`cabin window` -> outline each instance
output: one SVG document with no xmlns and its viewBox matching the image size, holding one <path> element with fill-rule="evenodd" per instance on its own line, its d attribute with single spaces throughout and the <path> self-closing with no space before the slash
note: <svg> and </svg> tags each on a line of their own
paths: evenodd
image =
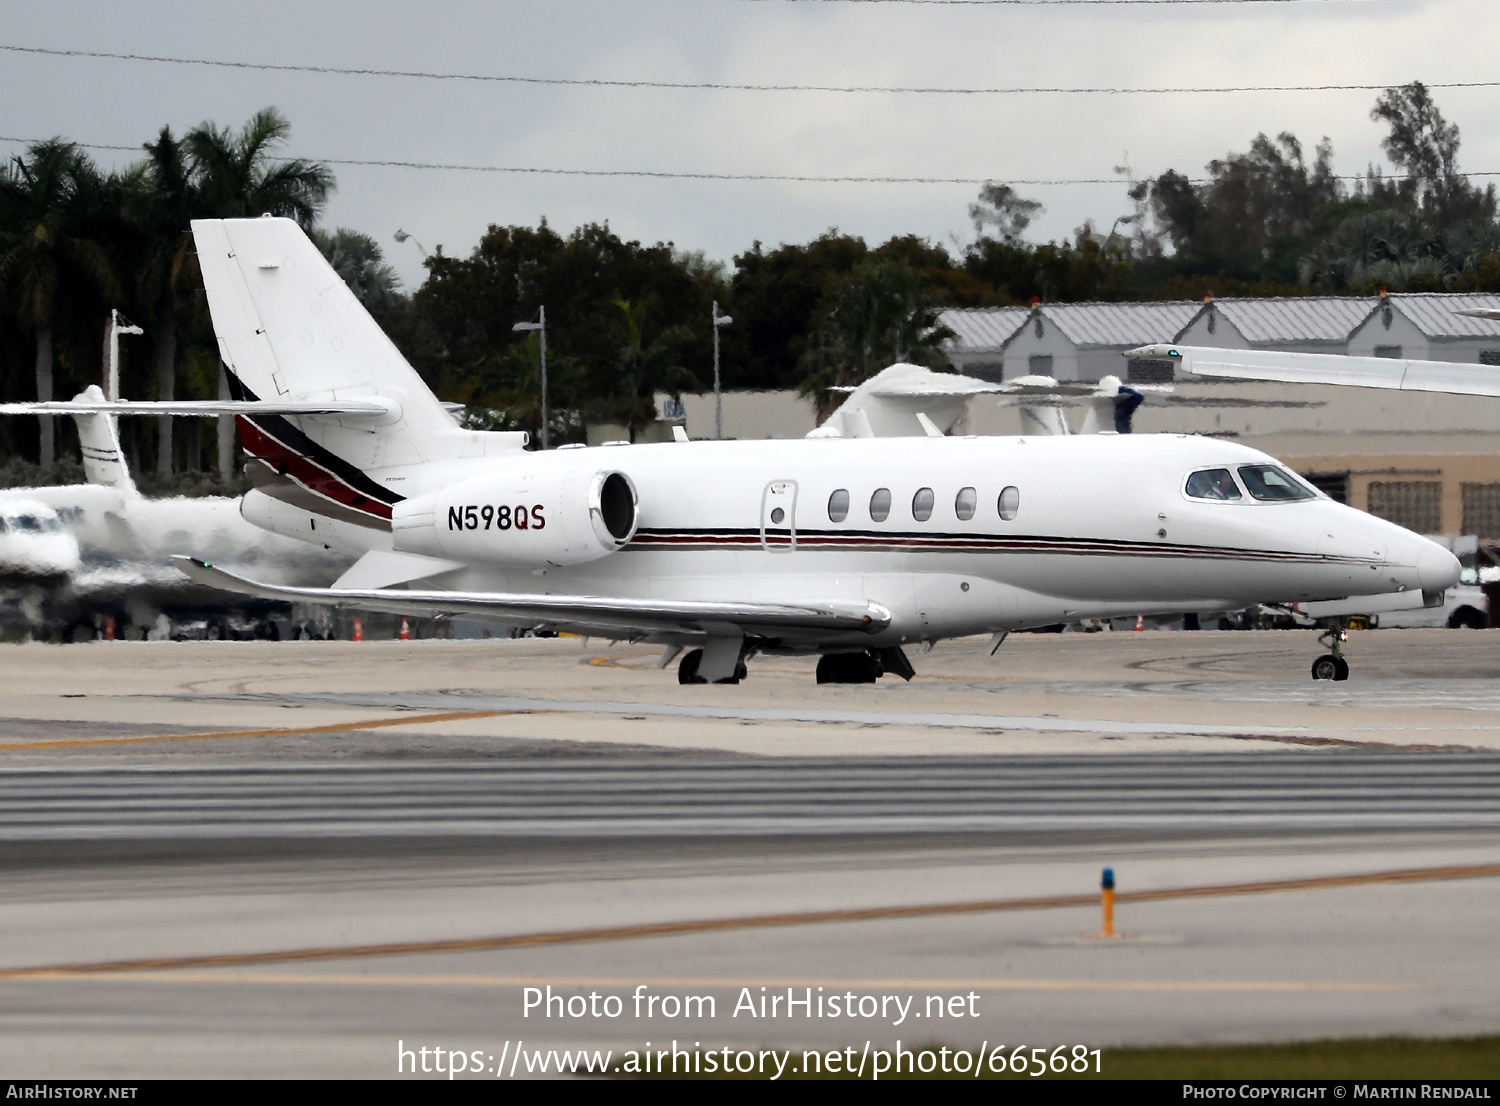
<svg viewBox="0 0 1500 1106">
<path fill-rule="evenodd" d="M 884 522 L 888 517 L 890 512 L 892 500 L 891 493 L 888 488 L 880 488 L 873 493 L 870 502 L 870 518 L 876 522 Z"/>
<path fill-rule="evenodd" d="M 828 517 L 831 522 L 838 523 L 845 521 L 849 513 L 850 499 L 849 492 L 845 489 L 837 489 L 831 495 L 828 502 Z"/>
<path fill-rule="evenodd" d="M 6 533 L 9 527 L 6 519 L 0 516 L 0 534 Z"/>
<path fill-rule="evenodd" d="M 977 508 L 977 490 L 972 487 L 966 487 L 958 491 L 955 502 L 955 511 L 959 520 L 967 521 L 973 518 Z"/>
<path fill-rule="evenodd" d="M 1187 495 L 1194 498 L 1225 501 L 1242 499 L 1242 493 L 1228 469 L 1214 469 L 1195 472 L 1188 477 L 1185 490 Z"/>
<path fill-rule="evenodd" d="M 921 488 L 915 494 L 912 503 L 912 511 L 914 519 L 920 522 L 924 522 L 930 519 L 935 501 L 935 495 L 932 488 Z"/>
<path fill-rule="evenodd" d="M 45 531 L 41 521 L 34 515 L 22 515 L 13 520 L 14 524 L 19 531 L 27 533 L 41 533 Z"/>
<path fill-rule="evenodd" d="M 1009 521 L 1014 519 L 1018 513 L 1020 497 L 1018 488 L 1011 486 L 1006 488 L 999 494 L 997 506 L 999 515 L 1002 520 Z"/>
<path fill-rule="evenodd" d="M 1316 497 L 1316 492 L 1285 470 L 1273 465 L 1248 465 L 1239 467 L 1239 473 L 1251 495 L 1257 500 L 1274 502 L 1311 499 Z"/>
</svg>

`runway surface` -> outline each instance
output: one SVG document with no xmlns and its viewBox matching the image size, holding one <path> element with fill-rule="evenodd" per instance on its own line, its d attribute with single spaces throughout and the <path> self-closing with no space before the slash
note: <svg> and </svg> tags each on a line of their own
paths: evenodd
<svg viewBox="0 0 1500 1106">
<path fill-rule="evenodd" d="M 1328 752 L 1316 757 L 1282 754 L 1196 754 L 1173 758 L 1111 757 L 788 759 L 755 762 L 509 763 L 15 769 L 0 773 L 0 840 L 88 840 L 106 838 L 539 835 L 647 837 L 692 835 L 1083 831 L 1412 828 L 1500 826 L 1500 754 L 1381 754 Z"/>
<path fill-rule="evenodd" d="M 1456 1035 L 1500 1032 L 1500 949 L 1492 939 L 1500 891 L 1500 634 L 1378 631 L 1350 641 L 1354 678 L 1337 686 L 1307 681 L 1310 634 L 1017 635 L 992 659 L 978 642 L 948 643 L 915 658 L 917 680 L 858 687 L 815 686 L 810 660 L 758 660 L 742 686 L 680 686 L 650 650 L 582 641 L 0 646 L 0 1068 L 23 1077 L 397 1075 L 399 1045 L 478 1051 L 490 1070 L 522 1048 L 762 1047 L 890 1047 L 895 1041 L 1049 1046 L 1304 1039 L 1387 1034 Z M 788 989 L 914 1003 L 910 1017 L 759 1018 L 736 1005 Z M 618 995 L 620 1017 L 541 1016 L 526 997 L 549 986 L 560 996 Z M 1121 940 L 1099 941 L 1098 879 L 1107 864 L 1119 879 Z M 633 1010 L 631 995 L 711 998 L 693 1017 Z"/>
</svg>

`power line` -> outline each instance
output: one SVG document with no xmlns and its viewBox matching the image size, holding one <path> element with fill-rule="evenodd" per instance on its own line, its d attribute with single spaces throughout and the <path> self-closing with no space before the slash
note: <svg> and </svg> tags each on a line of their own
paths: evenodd
<svg viewBox="0 0 1500 1106">
<path fill-rule="evenodd" d="M 932 6 L 1028 6 L 1037 7 L 1089 5 L 1101 6 L 1251 4 L 1324 3 L 1355 3 L 1376 2 L 1376 0 L 746 0 L 746 2 L 791 3 L 918 4 Z"/>
<path fill-rule="evenodd" d="M 577 169 L 546 167 L 480 165 L 387 159 L 303 158 L 328 165 L 358 167 L 403 168 L 412 170 L 524 175 L 760 182 L 818 183 L 982 185 L 999 181 L 1015 186 L 1036 187 L 1140 183 L 1119 176 L 1104 178 L 1053 178 L 1019 179 L 995 175 L 980 177 L 944 177 L 856 175 L 813 175 L 614 169 Z M 73 142 L 76 147 L 89 150 L 144 153 L 143 147 Z M 0 136 L 0 142 L 29 145 L 41 140 Z M 1465 173 L 1466 177 L 1500 177 L 1500 171 Z M 1362 174 L 1332 178 L 1344 181 L 1362 181 L 1367 178 Z M 1212 184 L 1213 178 L 1189 178 L 1188 184 Z"/>
<path fill-rule="evenodd" d="M 44 56 L 101 59 L 257 71 L 549 86 L 757 92 L 808 92 L 850 94 L 1008 95 L 1049 94 L 1076 95 L 1145 95 L 1295 92 L 1380 91 L 1406 82 L 1356 84 L 1197 86 L 1132 88 L 1101 86 L 1052 86 L 966 87 L 731 83 L 547 77 L 263 63 L 98 51 L 56 49 L 0 44 L 0 51 Z M 1500 81 L 1427 82 L 1430 89 L 1498 88 Z M 754 0 L 758 2 L 812 2 L 911 3 L 929 0 Z M 1336 2 L 1332 0 L 1169 0 L 1175 3 L 1190 2 Z M 1045 0 L 1049 3 L 1101 3 L 1107 0 Z M 1164 2 L 1168 0 L 1123 0 L 1131 3 Z M 932 0 L 941 3 L 957 3 L 961 0 Z"/>
</svg>

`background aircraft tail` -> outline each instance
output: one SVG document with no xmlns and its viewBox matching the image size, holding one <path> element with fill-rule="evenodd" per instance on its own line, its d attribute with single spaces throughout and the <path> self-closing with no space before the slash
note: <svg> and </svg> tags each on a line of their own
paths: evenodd
<svg viewBox="0 0 1500 1106">
<path fill-rule="evenodd" d="M 110 415 L 98 413 L 75 413 L 74 417 L 79 435 L 83 465 L 88 483 L 113 488 L 130 497 L 139 495 L 130 474 L 121 449 L 115 419 Z M 75 398 L 75 402 L 92 404 L 103 403 L 106 397 L 97 385 L 91 385 Z"/>
</svg>

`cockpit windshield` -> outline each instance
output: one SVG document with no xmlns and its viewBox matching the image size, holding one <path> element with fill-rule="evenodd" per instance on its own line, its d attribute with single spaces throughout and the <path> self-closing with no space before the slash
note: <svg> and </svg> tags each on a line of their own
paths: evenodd
<svg viewBox="0 0 1500 1106">
<path fill-rule="evenodd" d="M 1246 465 L 1239 467 L 1239 474 L 1250 494 L 1257 500 L 1274 502 L 1300 500 L 1316 498 L 1317 492 L 1281 467 L 1270 465 Z"/>
<path fill-rule="evenodd" d="M 1194 472 L 1188 478 L 1185 489 L 1187 495 L 1194 498 L 1227 501 L 1242 499 L 1242 494 L 1229 470 L 1221 468 Z"/>
</svg>

